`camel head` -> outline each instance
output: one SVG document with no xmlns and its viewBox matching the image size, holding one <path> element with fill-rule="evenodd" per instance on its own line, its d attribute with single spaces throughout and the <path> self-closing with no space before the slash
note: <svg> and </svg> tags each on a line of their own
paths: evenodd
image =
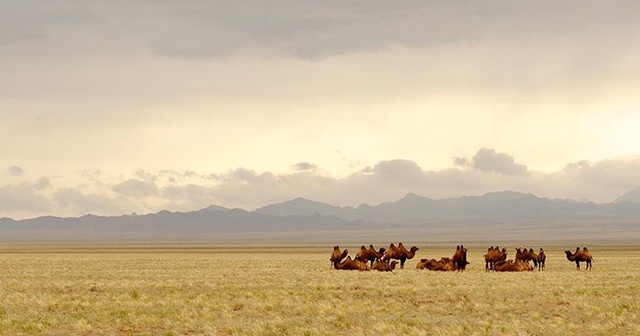
<svg viewBox="0 0 640 336">
<path fill-rule="evenodd" d="M 391 270 L 394 270 L 396 266 L 399 262 L 395 260 L 393 260 L 390 265 Z"/>
<path fill-rule="evenodd" d="M 378 253 L 382 255 L 383 254 L 387 251 L 384 247 L 381 247 L 378 252 Z"/>
<path fill-rule="evenodd" d="M 345 258 L 348 254 L 348 250 L 346 248 L 341 254 L 338 246 L 335 246 L 330 258 L 330 261 L 338 261 L 338 262 Z"/>
<path fill-rule="evenodd" d="M 414 253 L 419 250 L 419 248 L 415 246 L 412 246 L 410 250 L 411 253 Z"/>
<path fill-rule="evenodd" d="M 571 251 L 567 250 L 565 251 L 564 251 L 567 256 L 568 257 L 574 256 L 573 255 L 573 253 Z"/>
</svg>

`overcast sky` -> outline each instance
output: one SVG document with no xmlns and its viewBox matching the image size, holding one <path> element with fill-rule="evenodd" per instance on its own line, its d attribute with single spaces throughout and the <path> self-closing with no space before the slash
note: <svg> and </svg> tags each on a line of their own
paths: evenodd
<svg viewBox="0 0 640 336">
<path fill-rule="evenodd" d="M 457 197 L 501 190 L 528 191 L 540 196 L 609 202 L 640 184 L 640 1 L 554 1 L 317 1 L 295 0 L 255 1 L 123 1 L 58 1 L 0 0 L 0 217 L 25 218 L 43 215 L 74 216 L 89 213 L 104 215 L 157 212 L 162 209 L 188 211 L 214 204 L 248 209 L 301 196 L 338 205 L 374 204 L 400 198 L 409 191 L 431 198 Z"/>
</svg>

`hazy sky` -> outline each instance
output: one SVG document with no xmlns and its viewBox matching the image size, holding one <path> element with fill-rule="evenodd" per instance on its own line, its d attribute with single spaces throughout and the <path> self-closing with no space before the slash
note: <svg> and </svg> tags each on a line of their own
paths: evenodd
<svg viewBox="0 0 640 336">
<path fill-rule="evenodd" d="M 0 217 L 26 218 L 42 215 L 74 216 L 89 213 L 108 215 L 155 212 L 163 209 L 187 211 L 213 204 L 248 209 L 301 196 L 340 205 L 354 205 L 398 199 L 409 191 L 432 198 L 455 197 L 509 189 L 544 196 L 609 202 L 640 184 L 640 1 L 554 1 L 307 1 L 303 0 L 235 1 L 58 1 L 0 0 Z"/>
</svg>

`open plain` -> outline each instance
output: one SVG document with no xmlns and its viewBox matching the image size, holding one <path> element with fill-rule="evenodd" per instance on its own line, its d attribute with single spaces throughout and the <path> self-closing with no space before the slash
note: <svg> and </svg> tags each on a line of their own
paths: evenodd
<svg viewBox="0 0 640 336">
<path fill-rule="evenodd" d="M 470 246 L 468 259 L 471 263 L 464 273 L 415 270 L 419 258 L 438 258 L 453 254 L 454 247 L 430 247 L 425 244 L 416 244 L 421 248 L 416 257 L 408 261 L 406 267 L 389 273 L 379 272 L 338 271 L 330 268 L 329 256 L 332 246 L 238 246 L 216 247 L 202 245 L 192 246 L 62 246 L 16 245 L 0 247 L 0 334 L 89 335 L 115 334 L 138 335 L 495 335 L 640 335 L 640 246 L 588 246 L 594 256 L 593 271 L 576 271 L 574 264 L 566 260 L 563 250 L 576 248 L 570 244 L 563 246 L 544 246 L 547 253 L 547 269 L 541 272 L 497 273 L 485 271 L 482 257 L 487 246 Z M 351 244 L 340 248 L 348 248 L 352 257 L 360 246 Z M 509 258 L 513 258 L 515 246 L 509 246 Z"/>
</svg>

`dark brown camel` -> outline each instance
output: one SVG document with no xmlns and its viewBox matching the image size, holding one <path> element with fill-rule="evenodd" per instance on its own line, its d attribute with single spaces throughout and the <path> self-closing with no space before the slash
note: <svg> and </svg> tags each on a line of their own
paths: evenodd
<svg viewBox="0 0 640 336">
<path fill-rule="evenodd" d="M 526 248 L 522 250 L 520 248 L 516 248 L 516 259 L 522 261 L 522 262 L 533 261 L 535 267 L 537 267 L 537 259 L 538 257 L 536 253 L 531 249 L 527 250 Z"/>
<path fill-rule="evenodd" d="M 398 263 L 398 261 L 394 260 L 390 262 L 392 263 L 385 262 L 380 259 L 376 259 L 371 268 L 372 270 L 383 271 L 393 271 Z"/>
<path fill-rule="evenodd" d="M 488 250 L 484 257 L 485 257 L 485 269 L 490 270 L 492 270 L 495 263 L 506 260 L 507 256 L 507 252 L 506 248 L 503 247 L 501 251 L 497 245 L 495 248 L 493 246 L 488 249 Z"/>
<path fill-rule="evenodd" d="M 382 260 L 386 262 L 392 259 L 400 260 L 400 267 L 402 270 L 407 259 L 412 259 L 415 255 L 419 248 L 413 245 L 410 250 L 406 250 L 406 249 L 402 243 L 399 243 L 398 247 L 391 243 L 389 248 L 385 253 L 385 254 Z"/>
<path fill-rule="evenodd" d="M 337 244 L 335 247 L 334 245 L 333 251 L 330 258 L 330 261 L 332 264 L 333 267 L 335 261 L 337 261 L 339 262 L 346 257 L 347 257 L 348 251 L 346 248 L 343 252 L 341 252 L 339 247 Z"/>
<path fill-rule="evenodd" d="M 543 249 L 544 248 L 540 248 L 537 259 L 538 270 L 544 270 L 545 268 L 546 255 Z"/>
<path fill-rule="evenodd" d="M 568 260 L 576 263 L 576 267 L 579 271 L 580 267 L 580 262 L 586 262 L 586 265 L 585 270 L 589 270 L 592 266 L 592 262 L 593 258 L 591 254 L 585 246 L 582 251 L 578 248 L 577 248 L 575 253 L 572 254 L 569 250 L 565 251 Z"/>
<path fill-rule="evenodd" d="M 451 259 L 452 263 L 453 261 L 454 269 L 459 271 L 463 271 L 466 269 L 466 265 L 470 263 L 467 260 L 467 250 L 463 245 L 459 245 L 456 247 L 456 251 L 452 257 Z"/>
<path fill-rule="evenodd" d="M 361 246 L 361 250 L 357 253 L 356 257 L 358 257 L 364 260 L 370 261 L 372 267 L 373 265 L 375 260 L 382 258 L 386 250 L 385 248 L 381 248 L 377 252 L 373 246 L 374 245 L 369 245 L 368 249 L 365 248 L 365 246 Z"/>
</svg>

